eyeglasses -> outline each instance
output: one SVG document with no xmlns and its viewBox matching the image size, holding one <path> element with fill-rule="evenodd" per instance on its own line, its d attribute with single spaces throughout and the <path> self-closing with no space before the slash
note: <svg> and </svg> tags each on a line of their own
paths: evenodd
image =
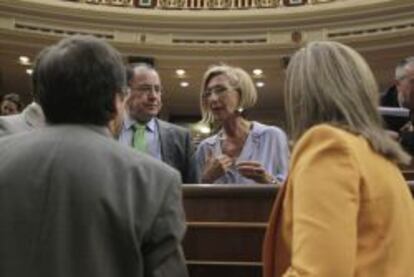
<svg viewBox="0 0 414 277">
<path fill-rule="evenodd" d="M 233 89 L 235 89 L 229 86 L 218 85 L 206 89 L 201 93 L 201 97 L 204 99 L 210 98 L 209 97 L 213 94 L 215 94 L 217 96 L 223 95 L 224 93 Z"/>
<path fill-rule="evenodd" d="M 134 87 L 130 87 L 131 91 L 137 91 L 140 93 L 147 95 L 151 94 L 153 91 L 155 94 L 156 95 L 160 95 L 164 92 L 162 87 L 159 85 L 139 85 L 141 86 Z"/>
</svg>

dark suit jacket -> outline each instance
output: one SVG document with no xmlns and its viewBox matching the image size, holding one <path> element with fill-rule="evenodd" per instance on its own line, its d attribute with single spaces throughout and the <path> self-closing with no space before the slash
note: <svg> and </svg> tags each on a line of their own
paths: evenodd
<svg viewBox="0 0 414 277">
<path fill-rule="evenodd" d="M 156 118 L 156 122 L 158 126 L 161 146 L 161 155 L 164 162 L 177 169 L 182 174 L 183 183 L 197 183 L 196 169 L 194 159 L 193 150 L 190 133 L 184 128 Z"/>
<path fill-rule="evenodd" d="M 414 155 L 414 132 L 411 130 L 407 130 L 407 126 L 411 125 L 409 117 L 383 116 L 384 121 L 387 128 L 388 129 L 398 132 L 400 136 L 400 143 L 406 151 L 412 155 Z M 381 105 L 387 107 L 400 107 L 398 100 L 398 92 L 395 85 L 389 88 L 381 97 Z"/>
<path fill-rule="evenodd" d="M 30 276 L 39 277 L 162 277 L 186 277 L 187 273 L 180 244 L 185 232 L 185 220 L 181 200 L 180 177 L 176 170 L 148 156 L 140 155 L 109 137 L 109 133 L 105 128 L 69 125 L 47 127 L 2 138 L 0 144 L 0 277 Z"/>
<path fill-rule="evenodd" d="M 398 101 L 398 93 L 396 88 L 394 84 L 384 93 L 382 95 L 380 99 L 380 105 L 386 107 L 400 107 L 400 105 Z M 400 133 L 400 129 L 407 123 L 409 119 L 408 118 L 388 115 L 386 116 L 382 116 L 386 128 Z"/>
</svg>

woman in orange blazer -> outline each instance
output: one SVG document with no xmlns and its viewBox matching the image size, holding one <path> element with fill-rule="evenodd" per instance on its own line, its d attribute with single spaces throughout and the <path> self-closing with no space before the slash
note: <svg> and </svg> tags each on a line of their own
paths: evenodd
<svg viewBox="0 0 414 277">
<path fill-rule="evenodd" d="M 382 130 L 380 117 L 377 112 L 378 90 L 373 74 L 361 56 L 349 47 L 335 42 L 312 42 L 295 54 L 288 67 L 285 88 L 285 99 L 290 131 L 294 144 L 289 176 L 279 195 L 272 212 L 264 244 L 263 256 L 265 277 L 297 277 L 301 276 L 330 277 L 414 277 L 414 203 L 406 183 L 395 163 L 409 164 L 410 157 Z"/>
</svg>

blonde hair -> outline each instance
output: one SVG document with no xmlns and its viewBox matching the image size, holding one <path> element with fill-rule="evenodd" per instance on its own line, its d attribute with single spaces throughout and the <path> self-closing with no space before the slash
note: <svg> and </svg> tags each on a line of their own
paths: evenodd
<svg viewBox="0 0 414 277">
<path fill-rule="evenodd" d="M 409 163 L 411 156 L 404 152 L 398 143 L 392 140 L 382 127 L 382 121 L 377 110 L 379 99 L 378 87 L 372 72 L 363 58 L 353 49 L 337 42 L 321 41 L 323 42 L 312 42 L 297 52 L 291 60 L 287 69 L 285 85 L 285 101 L 289 130 L 294 142 L 309 128 L 320 123 L 326 123 L 337 126 L 365 137 L 375 151 L 390 160 L 405 164 Z"/>
<path fill-rule="evenodd" d="M 242 68 L 230 66 L 225 64 L 211 66 L 205 73 L 203 77 L 201 88 L 200 95 L 205 91 L 210 80 L 217 76 L 221 75 L 225 75 L 229 80 L 230 85 L 240 93 L 240 99 L 239 108 L 242 108 L 243 110 L 248 109 L 254 106 L 257 100 L 257 91 L 255 86 L 249 74 L 244 70 Z M 202 122 L 207 123 L 214 123 L 214 118 L 203 97 L 200 97 L 200 106 L 202 114 Z"/>
</svg>

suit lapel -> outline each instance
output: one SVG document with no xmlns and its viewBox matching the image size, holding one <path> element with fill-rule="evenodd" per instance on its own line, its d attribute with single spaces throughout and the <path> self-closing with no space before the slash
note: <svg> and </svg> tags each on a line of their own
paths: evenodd
<svg viewBox="0 0 414 277">
<path fill-rule="evenodd" d="M 161 150 L 161 155 L 162 161 L 163 161 L 169 164 L 170 158 L 168 154 L 171 152 L 167 151 L 171 146 L 169 142 L 170 140 L 168 139 L 170 134 L 168 126 L 165 125 L 161 120 L 157 119 L 155 119 L 156 124 L 158 128 L 159 134 L 159 138 Z"/>
</svg>

